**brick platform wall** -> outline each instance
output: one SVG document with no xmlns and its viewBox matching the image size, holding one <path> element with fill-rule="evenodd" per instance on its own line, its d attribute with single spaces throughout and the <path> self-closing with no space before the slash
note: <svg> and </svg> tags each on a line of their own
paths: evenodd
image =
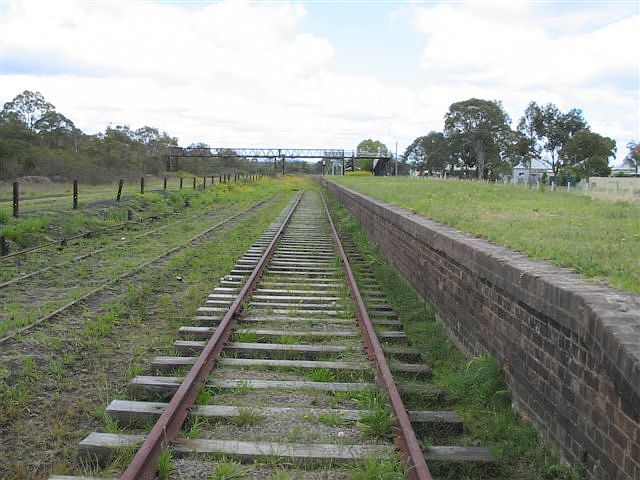
<svg viewBox="0 0 640 480">
<path fill-rule="evenodd" d="M 504 367 L 509 387 L 516 407 L 534 422 L 543 436 L 553 442 L 568 462 L 582 462 L 597 479 L 640 479 L 640 297 L 603 286 L 586 283 L 580 276 L 567 270 L 541 262 L 529 260 L 525 255 L 468 235 L 400 208 L 325 180 L 326 187 L 362 224 L 370 239 L 375 242 L 392 265 L 415 289 L 424 300 L 435 307 L 452 336 L 472 355 L 488 352 L 497 358 Z"/>
</svg>

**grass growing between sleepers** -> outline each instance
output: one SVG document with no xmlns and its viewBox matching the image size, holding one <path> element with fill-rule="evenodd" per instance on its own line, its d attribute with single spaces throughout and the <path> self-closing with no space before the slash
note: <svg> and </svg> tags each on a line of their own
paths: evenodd
<svg viewBox="0 0 640 480">
<path fill-rule="evenodd" d="M 421 351 L 423 362 L 433 370 L 432 383 L 446 392 L 444 399 L 424 396 L 405 398 L 407 408 L 413 410 L 453 410 L 460 414 L 464 423 L 464 434 L 456 435 L 447 430 L 431 429 L 417 434 L 423 448 L 435 445 L 488 446 L 499 461 L 494 465 L 456 465 L 431 461 L 428 466 L 436 479 L 459 479 L 578 480 L 586 477 L 580 468 L 570 468 L 562 465 L 558 456 L 551 447 L 543 443 L 532 424 L 522 418 L 513 410 L 502 370 L 495 359 L 487 355 L 469 359 L 462 354 L 447 336 L 445 329 L 436 319 L 435 312 L 421 301 L 413 291 L 386 263 L 375 246 L 369 243 L 358 222 L 331 197 L 327 196 L 334 220 L 342 238 L 352 238 L 362 256 L 366 259 L 391 306 L 398 312 L 411 346 Z"/>
</svg>

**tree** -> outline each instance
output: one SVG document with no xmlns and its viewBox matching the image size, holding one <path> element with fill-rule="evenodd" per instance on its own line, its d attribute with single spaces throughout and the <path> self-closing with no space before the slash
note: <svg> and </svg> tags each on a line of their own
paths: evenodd
<svg viewBox="0 0 640 480">
<path fill-rule="evenodd" d="M 609 165 L 609 159 L 615 155 L 616 149 L 616 144 L 615 140 L 600 135 L 587 129 L 583 129 L 578 131 L 567 140 L 560 153 L 563 163 L 567 168 L 569 172 L 580 177 L 603 176 L 608 176 L 611 172 Z"/>
<path fill-rule="evenodd" d="M 372 153 L 378 153 L 382 155 L 388 155 L 389 151 L 385 144 L 378 140 L 367 139 L 360 142 L 357 147 L 357 152 Z"/>
<path fill-rule="evenodd" d="M 73 121 L 60 113 L 38 92 L 25 91 L 5 104 L 0 112 L 0 179 L 8 180 L 25 175 L 40 175 L 71 178 L 89 182 L 100 182 L 112 178 L 135 177 L 143 173 L 158 173 L 164 165 L 164 156 L 168 146 L 177 145 L 177 140 L 153 127 L 147 126 L 134 130 L 127 126 L 108 127 L 103 134 L 86 135 L 74 125 Z"/>
<path fill-rule="evenodd" d="M 549 165 L 552 170 L 554 175 L 557 176 L 561 166 L 560 152 L 567 142 L 574 134 L 580 130 L 588 128 L 588 126 L 582 115 L 581 109 L 572 109 L 564 115 L 554 104 L 550 103 L 538 111 L 535 119 L 534 126 L 536 134 L 543 147 L 549 154 L 549 158 L 541 160 Z"/>
<path fill-rule="evenodd" d="M 38 121 L 46 114 L 55 110 L 54 106 L 45 100 L 41 93 L 25 90 L 24 92 L 16 96 L 12 101 L 5 103 L 3 109 L 0 113 L 0 118 L 2 121 L 15 120 L 19 121 L 26 125 L 31 131 L 36 131 L 35 126 Z"/>
<path fill-rule="evenodd" d="M 510 126 L 510 118 L 503 108 L 500 102 L 472 98 L 468 100 L 454 103 L 449 107 L 449 111 L 445 116 L 445 127 L 444 134 L 449 140 L 454 155 L 460 158 L 467 166 L 476 170 L 476 175 L 480 178 L 487 178 L 492 171 L 498 166 L 507 148 L 511 131 Z"/>
<path fill-rule="evenodd" d="M 33 128 L 44 140 L 47 144 L 53 147 L 63 148 L 69 146 L 73 146 L 75 152 L 78 152 L 78 138 L 82 136 L 82 132 L 76 128 L 73 122 L 63 115 L 55 111 L 49 111 L 44 114 L 34 123 Z"/>
<path fill-rule="evenodd" d="M 627 165 L 631 168 L 635 168 L 635 174 L 636 178 L 638 175 L 640 164 L 640 142 L 634 141 L 630 141 L 627 145 L 628 152 L 624 160 L 623 165 Z"/>
<path fill-rule="evenodd" d="M 531 169 L 533 161 L 540 158 L 540 154 L 539 139 L 537 133 L 540 128 L 540 123 L 542 119 L 542 108 L 535 102 L 530 102 L 518 123 L 517 130 L 513 144 L 513 153 L 522 163 Z"/>
<path fill-rule="evenodd" d="M 356 148 L 356 156 L 364 154 L 368 154 L 369 157 L 372 155 L 389 156 L 389 151 L 385 144 L 378 140 L 367 139 L 360 142 Z M 356 158 L 357 165 L 352 167 L 354 168 L 359 167 L 359 169 L 373 172 L 374 168 L 374 159 L 368 158 L 359 160 Z"/>
<path fill-rule="evenodd" d="M 416 138 L 406 149 L 404 155 L 405 160 L 411 162 L 420 170 L 427 171 L 431 174 L 438 171 L 443 171 L 451 161 L 451 156 L 448 142 L 444 135 L 440 132 L 431 131 L 427 135 Z"/>
</svg>

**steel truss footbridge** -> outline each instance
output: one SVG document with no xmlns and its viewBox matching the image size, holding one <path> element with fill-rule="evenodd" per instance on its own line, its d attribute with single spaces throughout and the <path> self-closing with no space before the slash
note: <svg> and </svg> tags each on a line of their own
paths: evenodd
<svg viewBox="0 0 640 480">
<path fill-rule="evenodd" d="M 274 162 L 274 167 L 277 171 L 279 164 L 284 175 L 286 168 L 286 160 L 317 160 L 322 161 L 323 173 L 332 169 L 334 173 L 338 165 L 338 174 L 344 174 L 344 171 L 355 170 L 358 160 L 374 160 L 374 172 L 382 172 L 383 168 L 391 159 L 391 155 L 387 153 L 356 150 L 349 150 L 330 148 L 309 149 L 303 148 L 239 148 L 217 147 L 169 147 L 168 151 L 167 166 L 168 171 L 179 171 L 180 160 L 191 158 L 231 158 L 236 157 Z"/>
</svg>

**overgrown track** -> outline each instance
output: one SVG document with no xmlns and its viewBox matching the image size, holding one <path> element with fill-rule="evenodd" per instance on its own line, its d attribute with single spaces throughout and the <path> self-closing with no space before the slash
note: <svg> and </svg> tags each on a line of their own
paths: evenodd
<svg viewBox="0 0 640 480">
<path fill-rule="evenodd" d="M 260 201 L 241 211 L 223 218 L 218 215 L 213 216 L 215 223 L 179 244 L 165 249 L 159 254 L 143 257 L 143 261 L 135 263 L 123 272 L 112 275 L 103 275 L 102 279 L 95 279 L 100 276 L 96 273 L 89 279 L 77 274 L 69 276 L 60 294 L 66 296 L 69 289 L 79 289 L 79 294 L 59 307 L 51 309 L 44 315 L 38 317 L 0 337 L 0 345 L 17 336 L 37 326 L 49 321 L 106 289 L 106 288 L 191 245 L 224 226 L 228 226 L 247 214 L 256 210 L 266 202 Z M 28 308 L 37 307 L 37 303 L 50 294 L 51 288 L 50 284 L 56 277 L 56 269 L 67 262 L 55 265 L 21 276 L 0 284 L 0 288 L 8 287 L 2 295 L 16 305 L 24 305 Z M 70 260 L 76 262 L 96 257 L 100 254 L 109 254 L 111 262 L 121 262 L 123 257 L 132 256 L 127 250 L 133 244 L 143 238 L 156 233 L 162 229 L 174 226 L 181 222 L 171 222 L 170 224 L 139 234 L 133 241 L 120 244 L 113 244 L 83 254 Z M 21 280 L 29 280 L 38 282 L 26 288 L 14 286 Z M 102 266 L 107 266 L 107 258 L 101 258 Z M 88 282 L 94 287 L 86 291 L 86 286 Z M 4 319 L 0 315 L 0 323 Z M 57 283 L 62 281 L 57 277 Z M 45 273 L 49 277 L 42 277 Z"/>
<path fill-rule="evenodd" d="M 157 234 L 161 231 L 183 223 L 186 219 L 180 218 L 157 227 L 145 230 L 129 239 L 125 237 L 119 244 L 110 244 L 102 248 L 92 249 L 74 241 L 93 237 L 97 235 L 140 227 L 150 226 L 166 214 L 157 214 L 135 221 L 129 221 L 92 231 L 85 232 L 22 250 L 0 257 L 0 261 L 7 270 L 14 269 L 29 269 L 29 273 L 23 273 L 7 279 L 0 282 L 0 289 L 7 287 L 57 268 L 93 257 L 100 253 L 121 247 L 127 247 L 131 243 L 139 240 L 144 237 Z M 30 269 L 24 258 L 30 254 L 49 247 L 55 247 L 59 250 L 70 250 L 69 246 L 74 247 L 72 255 L 62 261 L 52 265 L 49 263 L 41 268 Z M 13 261 L 13 265 L 8 264 Z"/>
<path fill-rule="evenodd" d="M 126 229 L 128 227 L 140 225 L 149 222 L 157 221 L 161 217 L 166 215 L 156 214 L 136 221 L 127 221 L 104 227 L 95 230 L 87 231 L 77 234 L 50 241 L 14 252 L 0 257 L 0 263 L 7 264 L 11 261 L 21 261 L 20 258 L 50 247 L 57 247 L 62 248 L 71 245 L 73 241 L 92 237 L 101 234 L 118 230 Z M 3 282 L 0 287 L 5 285 Z"/>
<path fill-rule="evenodd" d="M 314 191 L 297 197 L 219 283 L 191 324 L 180 328 L 174 356 L 157 357 L 151 362 L 154 375 L 136 376 L 129 385 L 130 400 L 113 400 L 106 412 L 122 426 L 118 433 L 91 433 L 79 445 L 85 464 L 120 459 L 133 449 L 136 453 L 120 479 L 165 478 L 170 471 L 178 469 L 179 478 L 226 478 L 233 478 L 233 468 L 251 478 L 349 478 L 373 462 L 393 473 L 397 451 L 389 440 L 395 439 L 407 479 L 431 479 L 425 460 L 492 461 L 491 455 L 484 448 L 430 447 L 423 450 L 417 442 L 413 427 L 429 428 L 435 425 L 461 429 L 461 419 L 453 412 L 407 411 L 402 403 L 401 392 L 437 394 L 438 390 L 420 381 L 429 378 L 430 370 L 419 361 L 419 353 L 405 346 L 407 341 L 399 322 L 351 245 L 344 250 L 321 199 Z M 347 252 L 356 260 L 359 276 L 366 284 L 360 293 Z M 251 467 L 240 467 L 228 458 L 256 461 Z M 99 467 L 81 473 L 101 475 Z M 279 476 L 285 469 L 291 476 Z"/>
</svg>

